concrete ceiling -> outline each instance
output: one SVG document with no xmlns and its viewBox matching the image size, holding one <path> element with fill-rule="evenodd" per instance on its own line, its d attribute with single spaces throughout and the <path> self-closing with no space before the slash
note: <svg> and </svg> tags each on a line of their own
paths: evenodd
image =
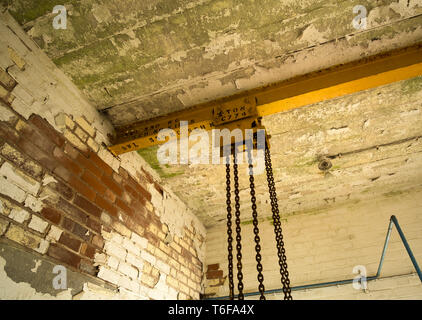
<svg viewBox="0 0 422 320">
<path fill-rule="evenodd" d="M 0 0 L 58 67 L 67 74 L 97 108 L 105 113 L 116 127 L 160 115 L 306 73 L 399 47 L 407 46 L 422 41 L 422 0 L 308 0 L 304 1 L 282 0 L 169 0 L 61 1 Z M 422 186 L 422 134 L 422 78 L 419 77 L 294 110 L 265 117 L 263 123 L 272 138 L 273 167 L 281 210 L 284 215 L 305 213 L 314 214 L 333 206 L 347 205 L 375 197 L 388 197 Z M 166 185 L 179 195 L 208 227 L 225 221 L 225 174 L 223 166 L 161 166 L 156 159 L 156 147 L 139 151 L 141 155 L 157 170 Z M 266 220 L 271 214 L 268 204 L 265 175 L 256 176 L 258 206 L 261 217 Z M 52 8 L 57 4 L 65 4 L 69 14 L 66 31 L 52 29 Z M 249 192 L 245 169 L 241 168 L 241 206 L 244 223 L 250 223 Z M 365 5 L 368 10 L 368 25 L 366 30 L 355 30 L 352 25 L 354 5 Z M 318 169 L 318 158 L 332 155 L 332 167 L 326 174 Z"/>
<path fill-rule="evenodd" d="M 418 0 L 259 0 L 152 0 L 148 1 L 128 0 L 101 1 L 87 0 L 33 1 L 29 0 L 0 0 L 47 54 L 74 82 L 97 108 L 106 112 L 115 127 L 185 108 L 203 102 L 226 96 L 339 63 L 354 60 L 390 48 L 410 44 L 420 36 L 422 21 L 422 2 Z M 54 5 L 65 5 L 68 13 L 67 30 L 57 30 L 52 27 Z M 358 31 L 352 25 L 355 15 L 352 8 L 356 5 L 364 5 L 368 11 L 367 29 Z"/>
</svg>

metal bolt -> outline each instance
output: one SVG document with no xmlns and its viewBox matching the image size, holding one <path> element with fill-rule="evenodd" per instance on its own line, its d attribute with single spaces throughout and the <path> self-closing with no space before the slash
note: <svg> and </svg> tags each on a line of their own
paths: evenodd
<svg viewBox="0 0 422 320">
<path fill-rule="evenodd" d="M 325 158 L 326 159 L 323 159 L 319 162 L 318 167 L 321 171 L 325 171 L 329 170 L 332 166 L 332 164 L 330 160 Z"/>
</svg>

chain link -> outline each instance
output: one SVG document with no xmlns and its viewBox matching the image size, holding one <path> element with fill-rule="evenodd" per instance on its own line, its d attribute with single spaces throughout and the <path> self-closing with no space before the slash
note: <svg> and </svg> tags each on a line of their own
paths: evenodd
<svg viewBox="0 0 422 320">
<path fill-rule="evenodd" d="M 238 297 L 239 300 L 244 300 L 243 288 L 244 288 L 243 282 L 242 263 L 242 255 L 241 250 L 242 248 L 241 243 L 240 208 L 240 204 L 238 175 L 237 152 L 238 151 L 234 150 L 233 157 L 233 163 L 234 161 L 233 168 L 234 182 L 235 204 L 235 212 L 236 234 L 237 266 L 238 292 L 239 290 Z"/>
<path fill-rule="evenodd" d="M 265 162 L 272 214 L 275 235 L 277 247 L 278 262 L 280 267 L 281 282 L 283 286 L 284 300 L 292 300 L 289 276 L 283 238 L 275 184 L 273 175 L 270 151 L 268 147 L 265 148 Z M 258 223 L 258 216 L 256 202 L 251 149 L 248 148 L 247 152 L 248 156 L 251 203 L 252 203 L 253 229 L 254 234 L 257 268 L 258 273 L 257 277 L 259 284 L 260 300 L 265 300 L 264 292 L 265 288 L 263 283 L 264 279 L 262 272 L 263 268 L 261 263 L 262 259 Z M 243 288 L 242 257 L 241 248 L 240 206 L 238 172 L 237 154 L 234 150 L 233 157 L 234 192 L 235 196 L 235 210 L 237 265 L 237 270 L 238 288 L 239 292 L 238 296 L 239 300 L 244 300 Z M 228 255 L 228 272 L 230 296 L 230 300 L 234 299 L 233 263 L 232 210 L 231 203 L 230 170 L 230 156 L 227 156 L 226 168 L 227 214 Z"/>
<path fill-rule="evenodd" d="M 257 266 L 258 275 L 257 278 L 259 283 L 258 287 L 260 294 L 260 300 L 266 300 L 264 295 L 265 289 L 263 282 L 264 278 L 262 273 L 263 269 L 261 262 L 262 258 L 260 253 L 261 249 L 258 225 L 258 218 L 255 193 L 255 189 L 253 171 L 252 157 L 251 152 L 251 148 L 248 147 L 247 151 L 248 157 L 249 171 L 250 191 L 252 207 L 253 225 L 254 226 L 253 231 L 255 235 L 254 239 L 255 241 L 255 246 Z"/>
<path fill-rule="evenodd" d="M 276 190 L 275 185 L 272 168 L 271 157 L 270 152 L 268 146 L 265 149 L 265 164 L 266 168 L 268 185 L 272 210 L 272 215 L 276 239 L 278 260 L 279 266 L 280 266 L 281 282 L 283 286 L 284 300 L 292 300 L 290 284 L 289 275 L 287 268 L 287 263 L 282 232 L 279 210 L 278 206 Z"/>
<path fill-rule="evenodd" d="M 232 241 L 233 241 L 232 234 L 232 224 L 231 203 L 230 172 L 230 156 L 227 156 L 226 161 L 227 159 L 226 166 L 226 193 L 227 215 L 227 224 L 228 246 L 228 272 L 229 284 L 230 300 L 234 300 L 234 292 L 233 271 L 233 257 L 232 250 L 233 252 Z"/>
</svg>

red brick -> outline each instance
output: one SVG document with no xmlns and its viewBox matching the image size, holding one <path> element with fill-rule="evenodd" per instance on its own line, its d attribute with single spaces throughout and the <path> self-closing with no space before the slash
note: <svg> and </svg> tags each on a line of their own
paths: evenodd
<svg viewBox="0 0 422 320">
<path fill-rule="evenodd" d="M 100 217 L 102 210 L 97 206 L 90 201 L 86 200 L 86 199 L 79 195 L 76 195 L 74 200 L 73 203 L 91 215 L 92 215 L 96 217 Z"/>
<path fill-rule="evenodd" d="M 92 151 L 88 152 L 88 159 L 89 159 L 97 166 L 103 170 L 105 175 L 109 176 L 112 175 L 113 171 L 113 169 L 102 160 L 97 154 Z"/>
<path fill-rule="evenodd" d="M 81 178 L 84 181 L 94 190 L 98 193 L 103 195 L 106 189 L 106 185 L 105 187 L 104 184 L 97 179 L 95 175 L 86 170 L 85 170 Z"/>
<path fill-rule="evenodd" d="M 117 199 L 116 201 L 116 205 L 120 208 L 127 214 L 130 216 L 134 215 L 133 214 L 133 210 L 126 205 L 121 199 Z"/>
<path fill-rule="evenodd" d="M 2 68 L 0 68 L 0 73 L 3 73 L 5 76 L 1 79 L 0 83 L 6 90 L 10 92 L 13 91 L 13 90 L 17 84 L 17 82 L 9 75 L 7 71 L 6 71 Z"/>
<path fill-rule="evenodd" d="M 94 200 L 96 195 L 95 191 L 94 191 L 82 181 L 78 178 L 74 176 L 70 176 L 68 182 L 75 190 L 86 198 L 92 201 Z"/>
<path fill-rule="evenodd" d="M 110 188 L 112 192 L 116 194 L 117 196 L 121 196 L 122 194 L 122 189 L 111 177 L 104 174 L 101 179 L 104 184 L 109 188 Z"/>
<path fill-rule="evenodd" d="M 12 162 L 13 162 L 15 167 L 20 166 L 20 165 L 22 162 L 21 157 L 19 156 L 17 156 L 13 153 L 3 153 L 2 156 Z M 0 135 L 0 147 L 3 146 L 4 143 L 2 138 Z"/>
<path fill-rule="evenodd" d="M 206 274 L 206 278 L 209 279 L 219 279 L 223 277 L 223 270 L 216 270 L 212 271 L 208 271 Z"/>
<path fill-rule="evenodd" d="M 106 189 L 104 193 L 104 197 L 109 201 L 112 203 L 114 203 L 116 199 L 116 195 L 109 189 Z"/>
<path fill-rule="evenodd" d="M 147 228 L 149 224 L 149 219 L 148 221 L 147 217 L 142 215 L 137 212 L 135 212 L 135 213 L 132 217 L 135 223 L 139 225 L 144 228 Z"/>
<path fill-rule="evenodd" d="M 56 146 L 57 145 L 53 142 L 47 137 L 42 134 L 39 130 L 39 129 L 30 124 L 27 124 L 27 125 L 23 127 L 19 130 L 20 136 L 20 138 L 29 141 L 35 145 L 48 154 L 51 154 Z"/>
<path fill-rule="evenodd" d="M 121 184 L 123 180 L 123 178 L 115 172 L 113 172 L 113 178 L 117 184 Z"/>
<path fill-rule="evenodd" d="M 134 210 L 135 212 L 139 212 L 140 214 L 145 215 L 147 214 L 147 211 L 145 207 L 146 201 L 145 197 L 140 199 L 138 199 L 132 200 L 131 206 Z"/>
<path fill-rule="evenodd" d="M 128 179 L 129 175 L 127 171 L 124 168 L 120 167 L 119 170 L 119 175 L 124 179 Z"/>
<path fill-rule="evenodd" d="M 148 181 L 145 176 L 138 172 L 136 172 L 136 175 L 137 179 L 134 179 L 141 185 L 147 185 L 148 183 Z"/>
<path fill-rule="evenodd" d="M 190 253 L 191 252 L 182 247 L 181 250 L 181 255 L 186 258 L 186 259 L 191 260 L 192 254 Z"/>
<path fill-rule="evenodd" d="M 194 266 L 200 268 L 202 271 L 202 263 L 197 257 L 193 256 L 192 257 L 192 261 L 194 264 Z"/>
<path fill-rule="evenodd" d="M 62 214 L 57 210 L 53 208 L 49 207 L 44 207 L 41 211 L 41 215 L 45 218 L 51 222 L 55 224 L 59 224 L 61 219 Z"/>
<path fill-rule="evenodd" d="M 145 188 L 138 184 L 136 184 L 135 187 L 139 194 L 143 197 L 149 201 L 151 201 L 152 196 L 151 195 Z"/>
<path fill-rule="evenodd" d="M 160 231 L 162 228 L 162 224 L 160 220 L 159 221 L 159 217 L 154 214 L 148 213 L 147 214 L 146 219 L 150 224 L 154 224 Z"/>
<path fill-rule="evenodd" d="M 123 216 L 124 224 L 130 229 L 136 232 L 138 235 L 143 236 L 145 229 L 144 227 L 134 221 L 134 220 L 127 216 Z"/>
<path fill-rule="evenodd" d="M 35 162 L 26 158 L 28 157 L 25 157 L 25 161 L 20 168 L 28 174 L 37 180 L 41 179 L 44 173 L 42 167 L 40 171 L 32 165 Z"/>
<path fill-rule="evenodd" d="M 72 189 L 62 182 L 58 180 L 57 181 L 49 183 L 48 186 L 56 191 L 61 195 L 67 200 L 71 200 L 73 196 L 73 192 Z"/>
<path fill-rule="evenodd" d="M 215 264 L 211 264 L 207 266 L 207 272 L 210 271 L 214 271 L 219 270 L 220 266 L 219 267 L 219 263 Z"/>
<path fill-rule="evenodd" d="M 38 162 L 45 168 L 53 172 L 55 168 L 61 164 L 55 159 L 41 150 L 34 144 L 30 141 L 23 138 L 21 138 L 17 143 L 21 150 L 27 155 Z"/>
<path fill-rule="evenodd" d="M 96 176 L 99 178 L 103 175 L 103 170 L 99 167 L 90 159 L 81 154 L 79 154 L 77 158 L 78 163 L 83 167 L 84 167 L 94 174 Z"/>
<path fill-rule="evenodd" d="M 162 196 L 164 193 L 164 192 L 160 185 L 155 182 L 154 183 L 154 187 Z M 150 198 L 149 201 L 151 200 Z"/>
<path fill-rule="evenodd" d="M 108 201 L 99 195 L 97 195 L 95 199 L 95 203 L 99 206 L 105 210 L 111 215 L 117 218 L 117 209 Z"/>
<path fill-rule="evenodd" d="M 72 232 L 73 228 L 74 228 L 75 222 L 66 217 L 64 217 L 64 218 L 61 225 L 62 225 L 62 227 L 71 232 Z"/>
<path fill-rule="evenodd" d="M 91 243 L 95 246 L 100 247 L 98 248 L 102 249 L 104 245 L 104 241 L 102 237 L 98 235 L 94 235 L 94 237 L 92 239 Z"/>
<path fill-rule="evenodd" d="M 121 198 L 125 203 L 130 204 L 134 201 L 133 196 L 132 198 L 126 190 L 124 190 L 122 194 Z"/>
<path fill-rule="evenodd" d="M 76 160 L 80 154 L 78 150 L 72 146 L 69 142 L 66 142 L 64 149 L 64 151 L 71 159 Z"/>
<path fill-rule="evenodd" d="M 101 224 L 93 219 L 90 218 L 87 223 L 87 226 L 91 229 L 99 233 L 101 233 Z"/>
<path fill-rule="evenodd" d="M 57 260 L 73 267 L 77 268 L 81 259 L 79 256 L 64 248 L 59 246 L 56 244 L 52 243 L 49 247 L 47 254 L 49 256 Z"/>
<path fill-rule="evenodd" d="M 202 267 L 201 268 L 196 268 L 192 271 L 194 272 L 196 276 L 201 277 L 202 277 Z M 202 265 L 202 264 L 201 262 L 201 267 Z"/>
<path fill-rule="evenodd" d="M 55 144 L 60 147 L 62 147 L 65 141 L 64 137 L 51 126 L 46 120 L 42 118 L 38 115 L 32 114 L 34 115 L 31 115 L 28 122 L 33 124 L 34 125 L 40 130 L 43 135 Z"/>
<path fill-rule="evenodd" d="M 154 181 L 153 177 L 146 171 L 142 168 L 141 169 L 144 175 L 148 182 L 149 183 L 153 183 Z"/>
<path fill-rule="evenodd" d="M 132 197 L 133 200 L 142 198 L 143 197 L 139 197 L 139 196 L 135 190 L 135 189 L 130 186 L 127 183 L 124 187 L 125 190 L 129 193 L 130 197 Z"/>
<path fill-rule="evenodd" d="M 84 227 L 77 223 L 75 223 L 73 228 L 72 233 L 78 236 L 86 241 L 88 241 L 90 240 L 90 236 L 87 228 Z"/>
<path fill-rule="evenodd" d="M 72 217 L 77 221 L 79 221 L 85 224 L 88 218 L 88 215 L 78 208 L 67 201 L 61 198 L 60 198 L 57 205 L 59 208 Z"/>
<path fill-rule="evenodd" d="M 143 235 L 148 241 L 150 243 L 153 245 L 158 247 L 160 242 L 160 240 L 156 235 L 149 231 L 145 230 L 144 234 Z"/>
<path fill-rule="evenodd" d="M 91 275 L 96 276 L 98 272 L 97 268 L 95 267 L 91 261 L 84 259 L 80 260 L 79 269 L 83 272 L 87 273 Z"/>
<path fill-rule="evenodd" d="M 58 166 L 54 171 L 54 173 L 71 186 L 76 191 L 88 199 L 92 201 L 95 199 L 95 195 L 96 193 L 87 185 L 81 180 L 64 167 L 62 166 Z"/>
<path fill-rule="evenodd" d="M 139 186 L 137 187 L 134 186 L 134 182 L 131 186 L 127 184 L 126 184 L 124 188 L 129 193 L 132 198 L 132 199 L 136 199 L 140 201 L 144 206 L 147 200 L 144 193 L 138 192 L 143 190 L 137 188 L 143 188 Z M 151 195 L 148 191 L 149 197 L 150 199 Z"/>
<path fill-rule="evenodd" d="M 106 225 L 102 225 L 102 229 L 106 232 L 108 233 L 112 232 L 112 228 Z"/>
<path fill-rule="evenodd" d="M 86 243 L 83 243 L 80 249 L 80 253 L 87 257 L 91 259 L 93 259 L 95 254 L 96 249 L 92 246 Z"/>
<path fill-rule="evenodd" d="M 134 210 L 135 214 L 133 216 L 133 220 L 134 218 L 135 222 L 146 228 L 148 226 L 149 222 L 148 214 L 145 209 L 145 208 L 140 207 L 135 209 Z M 146 211 L 143 211 L 144 210 Z"/>
<path fill-rule="evenodd" d="M 71 172 L 76 175 L 79 175 L 82 171 L 81 167 L 75 162 L 68 157 L 60 148 L 56 147 L 53 152 L 53 156 L 67 169 Z"/>
<path fill-rule="evenodd" d="M 62 233 L 62 234 L 58 242 L 73 250 L 74 251 L 78 252 L 81 244 L 81 241 L 72 237 L 66 233 Z"/>
<path fill-rule="evenodd" d="M 69 170 L 68 170 L 64 167 L 61 165 L 58 166 L 58 167 L 54 169 L 53 173 L 59 177 L 63 180 L 67 182 L 70 180 L 72 175 Z"/>
<path fill-rule="evenodd" d="M 1 121 L 0 124 L 0 137 L 9 142 L 17 143 L 19 139 L 19 134 L 12 128 L 5 123 L 6 122 Z"/>
</svg>

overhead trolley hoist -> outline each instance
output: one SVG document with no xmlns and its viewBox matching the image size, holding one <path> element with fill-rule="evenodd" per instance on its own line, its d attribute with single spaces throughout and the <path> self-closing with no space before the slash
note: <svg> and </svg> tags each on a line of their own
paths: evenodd
<svg viewBox="0 0 422 320">
<path fill-rule="evenodd" d="M 189 126 L 189 130 L 200 129 L 211 131 L 215 129 L 227 129 L 231 132 L 236 129 L 251 132 L 238 141 L 232 136 L 220 146 L 220 156 L 225 160 L 226 170 L 227 237 L 228 253 L 228 276 L 230 299 L 234 299 L 233 242 L 233 219 L 235 227 L 237 280 L 238 300 L 244 300 L 242 264 L 242 242 L 240 212 L 239 181 L 239 156 L 246 154 L 248 169 L 251 205 L 256 256 L 257 277 L 259 284 L 260 299 L 265 301 L 265 291 L 258 221 L 258 214 L 256 202 L 253 157 L 253 150 L 264 152 L 265 167 L 269 193 L 281 280 L 285 300 L 292 299 L 280 218 L 275 185 L 272 168 L 269 140 L 269 136 L 259 134 L 265 131 L 261 123 L 262 117 L 258 114 L 256 98 L 245 97 L 220 103 L 210 108 L 192 109 L 185 119 L 176 113 L 165 117 L 158 117 L 154 122 L 145 122 L 141 125 L 131 125 L 120 131 L 122 143 L 114 145 L 111 150 L 116 155 L 140 148 L 158 144 L 157 134 L 163 128 L 172 128 L 177 136 L 181 136 L 181 131 L 177 124 L 183 119 Z M 234 190 L 234 220 L 231 196 L 231 163 L 233 164 Z"/>
<path fill-rule="evenodd" d="M 260 293 L 260 300 L 265 300 L 265 291 L 260 240 L 258 222 L 258 214 L 256 202 L 255 189 L 254 170 L 252 153 L 254 148 L 258 151 L 261 148 L 264 154 L 265 166 L 275 236 L 277 253 L 280 270 L 281 282 L 285 300 L 292 300 L 289 276 L 283 238 L 276 191 L 272 168 L 269 140 L 269 136 L 265 135 L 263 144 L 258 143 L 258 129 L 263 129 L 261 122 L 261 118 L 257 117 L 254 111 L 249 110 L 247 117 L 230 125 L 230 121 L 225 122 L 223 121 L 216 127 L 234 126 L 244 128 L 249 128 L 253 130 L 253 135 L 246 136 L 243 142 L 231 142 L 230 145 L 222 145 L 221 151 L 225 157 L 226 177 L 227 232 L 228 264 L 228 274 L 229 296 L 232 301 L 235 297 L 233 250 L 233 219 L 235 227 L 235 237 L 238 299 L 243 301 L 244 297 L 243 288 L 244 290 L 242 264 L 242 243 L 240 209 L 239 184 L 239 153 L 246 154 L 248 167 L 251 206 L 255 247 L 255 254 L 258 284 L 258 289 Z M 234 196 L 234 219 L 233 216 L 231 178 L 231 173 L 233 173 L 234 186 L 233 190 Z M 231 171 L 231 162 L 233 169 Z"/>
<path fill-rule="evenodd" d="M 421 74 L 422 60 L 422 49 L 419 44 L 355 61 L 314 72 L 237 95 L 221 99 L 177 112 L 117 128 L 113 145 L 108 148 L 115 156 L 162 143 L 157 138 L 158 132 L 165 128 L 173 129 L 180 135 L 179 126 L 180 120 L 187 120 L 190 131 L 198 128 L 209 131 L 219 126 L 227 127 L 252 128 L 260 126 L 260 117 L 304 106 L 401 80 L 409 79 Z M 285 299 L 291 299 L 291 293 L 275 186 L 272 169 L 268 136 L 264 147 L 265 166 L 269 191 L 281 279 Z M 237 272 L 239 299 L 244 299 L 243 286 L 239 193 L 238 176 L 238 148 L 242 146 L 236 146 L 229 153 L 228 157 L 233 159 L 234 193 L 234 206 L 236 241 Z M 261 299 L 265 299 L 262 270 L 255 190 L 251 154 L 254 145 L 249 142 L 250 150 L 247 146 L 248 142 L 246 139 L 242 144 L 249 161 L 249 178 L 251 193 L 251 206 L 253 219 L 258 277 Z M 230 297 L 234 300 L 233 265 L 233 241 L 230 172 L 231 174 L 230 161 L 226 161 L 226 167 L 228 256 Z"/>
</svg>

